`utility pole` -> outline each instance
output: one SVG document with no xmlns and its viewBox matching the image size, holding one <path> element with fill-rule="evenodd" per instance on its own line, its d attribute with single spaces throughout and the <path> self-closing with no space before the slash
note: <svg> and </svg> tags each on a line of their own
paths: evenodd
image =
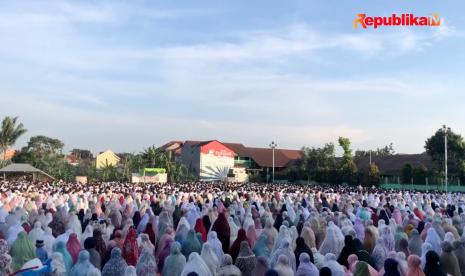
<svg viewBox="0 0 465 276">
<path fill-rule="evenodd" d="M 444 148 L 445 156 L 444 160 L 445 160 L 444 164 L 445 180 L 445 186 L 446 194 L 448 191 L 448 175 L 447 158 L 448 160 L 447 153 L 447 130 L 446 125 L 443 125 L 444 137 Z"/>
<path fill-rule="evenodd" d="M 272 167 L 273 165 L 272 170 L 272 183 L 276 182 L 275 181 L 275 149 L 277 146 L 277 145 L 273 140 L 269 146 L 271 147 L 272 151 Z"/>
</svg>

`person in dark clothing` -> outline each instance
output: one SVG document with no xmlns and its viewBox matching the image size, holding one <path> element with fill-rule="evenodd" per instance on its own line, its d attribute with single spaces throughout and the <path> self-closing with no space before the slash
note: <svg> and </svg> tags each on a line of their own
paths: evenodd
<svg viewBox="0 0 465 276">
<path fill-rule="evenodd" d="M 331 272 L 330 268 L 326 267 L 322 267 L 324 268 L 321 268 L 319 275 L 322 276 L 332 276 L 332 272 Z"/>
<path fill-rule="evenodd" d="M 346 235 L 345 238 L 344 242 L 345 244 L 337 260 L 338 262 L 339 263 L 347 268 L 349 268 L 348 257 L 352 254 L 357 254 L 358 251 L 355 245 L 353 238 L 351 235 Z"/>
<path fill-rule="evenodd" d="M 384 265 L 384 269 L 385 271 L 384 276 L 401 276 L 399 270 L 398 263 L 395 259 L 389 258 L 385 260 Z"/>
<path fill-rule="evenodd" d="M 383 220 L 385 221 L 385 225 L 389 225 L 390 221 L 389 217 L 385 209 L 381 209 L 379 216 L 379 220 Z"/>
<path fill-rule="evenodd" d="M 310 256 L 310 260 L 313 264 L 314 263 L 314 259 L 313 254 L 310 248 L 306 245 L 305 241 L 302 237 L 298 237 L 296 240 L 296 248 L 294 251 L 294 253 L 296 257 L 296 267 L 298 267 L 300 263 L 300 260 L 299 260 L 301 253 L 306 253 Z"/>
<path fill-rule="evenodd" d="M 280 212 L 277 216 L 273 225 L 274 228 L 279 231 L 280 228 L 283 222 L 283 218 L 281 213 Z"/>
<path fill-rule="evenodd" d="M 209 230 L 211 226 L 211 222 L 209 217 L 208 215 L 204 215 L 202 218 L 203 224 L 205 228 L 208 231 Z"/>
<path fill-rule="evenodd" d="M 357 252 L 363 250 L 364 250 L 364 248 L 362 243 L 358 238 L 354 238 L 356 239 L 353 239 L 353 244 L 357 251 Z"/>
<path fill-rule="evenodd" d="M 229 252 L 230 246 L 230 229 L 228 221 L 224 213 L 220 213 L 217 218 L 212 227 L 211 231 L 216 231 L 218 238 L 222 244 L 223 253 L 224 252 Z"/>
<path fill-rule="evenodd" d="M 376 267 L 376 264 L 374 260 L 369 253 L 365 250 L 361 250 L 356 253 L 358 254 L 356 254 L 359 260 L 359 261 L 363 261 L 367 263 L 374 268 Z"/>
<path fill-rule="evenodd" d="M 440 263 L 440 258 L 438 254 L 434 251 L 430 251 L 426 253 L 426 262 L 424 271 L 425 275 L 426 276 L 446 276 L 446 274 L 442 269 Z"/>
<path fill-rule="evenodd" d="M 133 216 L 133 224 L 135 228 L 137 228 L 141 220 L 141 216 L 139 211 L 136 211 Z"/>
</svg>

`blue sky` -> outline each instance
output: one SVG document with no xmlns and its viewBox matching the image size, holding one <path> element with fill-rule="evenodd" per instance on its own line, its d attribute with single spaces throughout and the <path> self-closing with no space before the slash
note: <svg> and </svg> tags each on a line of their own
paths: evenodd
<svg viewBox="0 0 465 276">
<path fill-rule="evenodd" d="M 30 136 L 42 134 L 61 139 L 68 150 L 75 147 L 90 149 L 95 152 L 107 149 L 136 152 L 152 144 L 159 145 L 169 140 L 212 139 L 242 143 L 252 146 L 266 146 L 274 139 L 280 147 L 319 146 L 343 136 L 350 137 L 355 148 L 371 149 L 393 142 L 397 152 L 414 153 L 423 151 L 424 140 L 443 124 L 451 126 L 454 131 L 465 134 L 464 84 L 465 46 L 465 2 L 458 0 L 372 0 L 242 1 L 194 0 L 180 1 L 2 1 L 0 11 L 0 117 L 7 115 L 18 116 L 30 131 L 15 146 L 23 146 Z M 414 13 L 420 15 L 439 13 L 443 21 L 440 28 L 397 27 L 373 30 L 352 29 L 352 23 L 358 12 L 376 16 L 397 13 Z"/>
</svg>

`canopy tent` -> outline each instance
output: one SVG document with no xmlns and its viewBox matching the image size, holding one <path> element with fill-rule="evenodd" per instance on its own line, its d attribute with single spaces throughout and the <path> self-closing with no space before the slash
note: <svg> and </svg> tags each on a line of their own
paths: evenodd
<svg viewBox="0 0 465 276">
<path fill-rule="evenodd" d="M 39 169 L 36 168 L 29 164 L 23 163 L 14 163 L 9 165 L 8 165 L 0 170 L 0 174 L 3 174 L 3 179 L 6 179 L 6 174 L 14 173 L 15 174 L 32 174 L 33 180 L 37 180 L 35 179 L 39 176 L 37 175 L 42 175 L 53 180 L 55 180 L 55 178 Z"/>
</svg>

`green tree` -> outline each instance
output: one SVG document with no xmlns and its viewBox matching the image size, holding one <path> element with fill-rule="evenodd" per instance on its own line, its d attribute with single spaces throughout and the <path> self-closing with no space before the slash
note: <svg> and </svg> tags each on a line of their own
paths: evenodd
<svg viewBox="0 0 465 276">
<path fill-rule="evenodd" d="M 378 186 L 380 182 L 380 172 L 378 166 L 373 162 L 369 165 L 368 170 L 368 175 L 367 173 L 368 179 L 367 184 L 370 186 Z"/>
<path fill-rule="evenodd" d="M 455 133 L 449 128 L 444 131 L 444 128 L 439 128 L 434 135 L 426 140 L 425 145 L 426 153 L 431 156 L 437 170 L 442 172 L 444 169 L 444 148 L 445 144 L 444 137 L 447 133 L 448 172 L 452 176 L 459 176 L 463 177 L 464 173 L 465 151 L 465 143 L 463 137 L 460 135 Z"/>
<path fill-rule="evenodd" d="M 0 169 L 7 166 L 7 165 L 11 164 L 11 161 L 9 160 L 0 160 Z"/>
<path fill-rule="evenodd" d="M 357 173 L 358 169 L 354 161 L 353 160 L 352 151 L 350 147 L 351 143 L 349 139 L 343 137 L 339 137 L 338 141 L 340 146 L 343 150 L 343 155 L 342 160 L 340 165 L 342 181 L 351 184 L 357 184 L 358 178 L 358 177 Z"/>
<path fill-rule="evenodd" d="M 402 169 L 402 183 L 407 184 L 411 183 L 413 179 L 413 167 L 411 164 L 407 163 L 407 165 L 406 163 Z"/>
<path fill-rule="evenodd" d="M 62 151 L 63 151 L 64 143 L 58 139 L 52 138 L 45 136 L 32 136 L 26 146 L 22 148 L 20 152 L 13 159 L 15 162 L 28 163 L 46 172 L 59 179 L 70 180 L 74 178 L 75 171 L 66 161 Z"/>
<path fill-rule="evenodd" d="M 355 156 L 357 157 L 368 156 L 370 153 L 371 151 L 372 156 L 391 156 L 395 154 L 395 151 L 393 147 L 393 143 L 390 143 L 390 144 L 380 148 L 378 148 L 375 150 L 356 150 L 355 152 Z"/>
<path fill-rule="evenodd" d="M 335 170 L 336 166 L 335 147 L 333 143 L 327 143 L 321 148 L 316 148 L 302 147 L 302 157 L 295 162 L 294 166 L 299 178 L 307 180 L 311 180 L 321 182 L 333 183 L 331 176 L 331 172 Z"/>
<path fill-rule="evenodd" d="M 350 147 L 351 143 L 349 139 L 350 138 L 340 137 L 339 137 L 338 141 L 339 145 L 343 150 L 343 164 L 348 164 L 352 159 L 352 151 Z"/>
<path fill-rule="evenodd" d="M 5 159 L 6 152 L 9 147 L 14 145 L 18 138 L 22 135 L 27 131 L 22 123 L 17 123 L 18 117 L 11 117 L 7 116 L 2 120 L 2 125 L 0 131 L 0 147 L 1 159 Z"/>
<path fill-rule="evenodd" d="M 79 161 L 93 159 L 93 155 L 91 151 L 86 149 L 73 149 L 72 151 L 71 149 L 71 154 L 73 154 Z"/>
<path fill-rule="evenodd" d="M 164 156 L 163 152 L 159 151 L 155 146 L 152 146 L 147 148 L 141 153 L 144 164 L 147 167 L 153 167 L 151 168 L 157 167 L 161 167 L 165 162 L 166 156 Z"/>
<path fill-rule="evenodd" d="M 426 167 L 424 165 L 420 164 L 414 167 L 413 168 L 413 173 L 412 171 L 413 177 L 413 182 L 416 184 L 426 184 L 426 177 L 428 176 L 428 172 Z"/>
<path fill-rule="evenodd" d="M 171 182 L 175 182 L 185 180 L 187 180 L 189 177 L 187 168 L 182 164 L 178 162 L 172 162 L 170 166 L 170 174 L 168 175 L 170 183 Z"/>
<path fill-rule="evenodd" d="M 113 165 L 108 163 L 108 162 L 106 159 L 104 166 L 99 169 L 99 171 L 101 175 L 101 180 L 106 182 L 109 181 L 117 181 L 122 179 L 122 173 L 121 169 L 116 166 Z"/>
<path fill-rule="evenodd" d="M 180 163 L 175 161 L 172 151 L 162 151 L 153 146 L 147 148 L 141 153 L 140 157 L 144 166 L 147 167 L 151 167 L 164 168 L 167 174 L 169 182 L 174 182 L 187 179 L 189 178 L 188 171 L 186 167 Z"/>
<path fill-rule="evenodd" d="M 393 143 L 389 143 L 391 144 L 384 146 L 386 147 L 378 148 L 377 147 L 376 153 L 377 151 L 377 155 L 382 156 L 390 156 L 395 154 L 395 151 L 393 147 Z"/>
<path fill-rule="evenodd" d="M 87 181 L 90 183 L 96 182 L 100 180 L 99 177 L 99 175 L 95 165 L 91 165 L 91 166 L 86 167 L 86 171 L 85 174 L 87 177 Z"/>
<path fill-rule="evenodd" d="M 130 182 L 132 179 L 132 173 L 134 172 L 138 172 L 142 169 L 144 168 L 143 160 L 141 155 L 130 153 L 121 153 L 117 155 L 120 157 L 120 166 L 122 169 L 122 180 Z"/>
</svg>

